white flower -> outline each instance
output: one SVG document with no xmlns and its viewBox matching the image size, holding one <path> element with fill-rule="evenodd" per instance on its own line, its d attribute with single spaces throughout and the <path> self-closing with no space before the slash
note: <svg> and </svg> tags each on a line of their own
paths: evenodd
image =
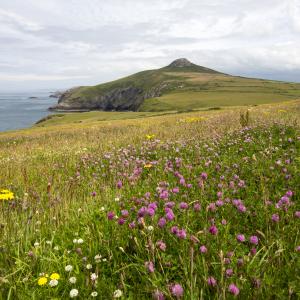
<svg viewBox="0 0 300 300">
<path fill-rule="evenodd" d="M 150 226 L 147 227 L 147 230 L 150 232 L 154 230 L 154 227 L 150 225 Z"/>
<path fill-rule="evenodd" d="M 72 265 L 68 265 L 65 267 L 65 271 L 70 272 L 73 270 L 73 266 Z"/>
<path fill-rule="evenodd" d="M 59 247 L 57 246 L 56 245 L 53 249 L 57 251 L 59 250 Z"/>
<path fill-rule="evenodd" d="M 86 267 L 88 269 L 92 269 L 92 265 L 91 264 L 87 264 Z"/>
<path fill-rule="evenodd" d="M 51 245 L 52 243 L 52 241 L 48 241 L 50 240 L 46 241 L 46 244 Z"/>
<path fill-rule="evenodd" d="M 76 244 L 78 243 L 78 240 L 77 239 L 73 239 L 73 243 Z"/>
<path fill-rule="evenodd" d="M 52 287 L 54 287 L 58 285 L 58 280 L 54 279 L 52 279 L 51 281 L 50 279 L 49 285 Z"/>
<path fill-rule="evenodd" d="M 39 245 L 38 241 L 37 243 L 36 241 L 34 244 L 34 247 L 38 247 Z"/>
<path fill-rule="evenodd" d="M 108 260 L 105 258 L 103 258 L 102 261 L 105 262 Z"/>
<path fill-rule="evenodd" d="M 113 298 L 118 298 L 122 297 L 122 293 L 123 294 L 121 290 L 120 289 L 116 289 L 118 290 L 115 290 L 113 294 Z"/>
<path fill-rule="evenodd" d="M 77 240 L 78 245 L 79 244 L 82 244 L 84 242 L 83 239 L 82 240 L 81 238 Z"/>
<path fill-rule="evenodd" d="M 97 254 L 94 258 L 96 263 L 99 263 L 101 261 L 101 257 L 103 257 L 99 254 Z"/>
<path fill-rule="evenodd" d="M 70 292 L 70 297 L 73 298 L 77 297 L 79 293 L 77 289 L 72 289 Z"/>
<path fill-rule="evenodd" d="M 71 277 L 70 276 L 69 281 L 71 284 L 75 284 L 77 280 L 76 277 Z"/>
<path fill-rule="evenodd" d="M 120 200 L 120 198 L 116 197 L 115 200 L 115 202 L 119 202 Z"/>
<path fill-rule="evenodd" d="M 105 211 L 105 207 L 102 206 L 100 209 L 101 212 Z"/>
<path fill-rule="evenodd" d="M 98 293 L 95 291 L 91 293 L 91 297 L 97 297 Z"/>
<path fill-rule="evenodd" d="M 92 281 L 96 281 L 98 277 L 96 273 L 92 273 L 90 276 L 90 277 Z"/>
</svg>

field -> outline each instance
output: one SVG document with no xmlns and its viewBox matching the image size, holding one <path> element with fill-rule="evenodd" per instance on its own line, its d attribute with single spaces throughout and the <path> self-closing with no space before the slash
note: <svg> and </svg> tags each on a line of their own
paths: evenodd
<svg viewBox="0 0 300 300">
<path fill-rule="evenodd" d="M 229 106 L 256 105 L 280 102 L 288 100 L 294 100 L 300 97 L 300 85 L 296 83 L 290 83 L 257 79 L 219 75 L 192 73 L 167 73 L 168 76 L 175 77 L 180 75 L 181 85 L 179 90 L 178 85 L 162 96 L 145 100 L 139 110 L 142 111 L 181 111 Z"/>
<path fill-rule="evenodd" d="M 153 113 L 110 113 L 96 112 L 56 116 L 29 129 L 0 134 L 0 255 L 0 299 L 139 299 L 298 299 L 300 295 L 300 185 L 300 132 L 299 128 L 300 102 L 285 95 L 289 101 L 248 107 L 236 107 L 176 114 L 157 115 Z"/>
</svg>

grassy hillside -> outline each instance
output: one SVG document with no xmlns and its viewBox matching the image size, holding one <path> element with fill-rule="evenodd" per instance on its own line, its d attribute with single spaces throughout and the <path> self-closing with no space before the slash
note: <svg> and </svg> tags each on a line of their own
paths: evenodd
<svg viewBox="0 0 300 300">
<path fill-rule="evenodd" d="M 188 65 L 178 66 L 175 61 L 170 65 L 161 69 L 145 71 L 114 81 L 90 87 L 79 87 L 65 94 L 60 100 L 57 109 L 119 110 L 158 111 L 199 109 L 204 107 L 221 106 L 230 106 L 269 103 L 274 102 L 280 102 L 285 100 L 296 99 L 300 97 L 300 84 L 258 79 L 245 78 L 227 75 L 204 67 L 198 66 L 187 61 Z"/>
<path fill-rule="evenodd" d="M 114 119 L 98 121 L 97 113 L 68 115 L 69 120 L 60 124 L 53 122 L 41 127 L 0 134 L 0 299 L 69 299 L 71 295 L 81 299 L 190 299 L 293 299 L 299 298 L 300 250 L 299 228 L 300 206 L 299 190 L 300 148 L 299 132 L 300 101 L 290 101 L 285 103 L 269 104 L 250 108 L 248 121 L 245 108 L 230 108 L 222 110 L 142 117 L 135 119 L 119 119 L 117 112 L 110 116 Z M 82 123 L 73 123 L 78 116 L 84 116 Z"/>
</svg>

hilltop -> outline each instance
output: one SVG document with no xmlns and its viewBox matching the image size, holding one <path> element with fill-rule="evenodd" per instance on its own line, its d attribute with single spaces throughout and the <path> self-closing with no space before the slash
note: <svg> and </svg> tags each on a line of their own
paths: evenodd
<svg viewBox="0 0 300 300">
<path fill-rule="evenodd" d="M 53 110 L 80 110 L 127 111 L 185 111 L 208 107 L 263 104 L 264 103 L 280 102 L 285 100 L 296 99 L 300 97 L 300 84 L 258 79 L 245 78 L 226 74 L 195 64 L 184 58 L 180 58 L 175 60 L 169 65 L 159 69 L 142 71 L 133 75 L 110 82 L 93 86 L 82 86 L 73 88 L 66 91 L 60 96 L 58 104 L 50 109 Z"/>
</svg>

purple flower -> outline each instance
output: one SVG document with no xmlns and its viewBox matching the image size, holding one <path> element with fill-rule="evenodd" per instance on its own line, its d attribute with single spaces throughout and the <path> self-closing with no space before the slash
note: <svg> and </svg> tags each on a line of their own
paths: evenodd
<svg viewBox="0 0 300 300">
<path fill-rule="evenodd" d="M 296 251 L 299 252 L 300 252 L 300 245 L 296 247 Z"/>
<path fill-rule="evenodd" d="M 257 245 L 259 241 L 259 238 L 256 236 L 251 236 L 249 240 L 251 244 Z"/>
<path fill-rule="evenodd" d="M 171 233 L 176 234 L 177 234 L 178 230 L 179 230 L 177 226 L 172 226 L 171 229 Z"/>
<path fill-rule="evenodd" d="M 185 239 L 187 235 L 185 230 L 183 229 L 179 229 L 176 234 L 178 238 L 183 239 Z"/>
<path fill-rule="evenodd" d="M 174 187 L 172 190 L 173 193 L 179 193 L 179 187 Z"/>
<path fill-rule="evenodd" d="M 91 194 L 91 196 L 95 197 L 96 196 L 96 192 L 94 190 Z"/>
<path fill-rule="evenodd" d="M 183 293 L 184 291 L 181 285 L 176 283 L 177 284 L 173 284 L 170 289 L 171 290 L 171 294 L 176 297 L 179 298 L 183 296 Z"/>
<path fill-rule="evenodd" d="M 170 209 L 166 214 L 166 218 L 169 222 L 170 221 L 174 220 L 175 216 L 172 210 Z"/>
<path fill-rule="evenodd" d="M 126 218 L 130 215 L 129 214 L 128 210 L 123 210 L 122 209 L 121 214 L 124 218 Z"/>
<path fill-rule="evenodd" d="M 147 214 L 151 217 L 153 217 L 155 214 L 155 209 L 154 209 L 151 207 L 150 206 L 147 210 Z"/>
<path fill-rule="evenodd" d="M 201 205 L 197 202 L 198 203 L 195 203 L 193 208 L 195 209 L 193 210 L 197 212 L 201 210 Z"/>
<path fill-rule="evenodd" d="M 286 196 L 288 197 L 292 197 L 293 193 L 291 190 L 290 190 L 286 192 Z"/>
<path fill-rule="evenodd" d="M 156 290 L 152 295 L 153 299 L 156 300 L 164 300 L 165 298 L 162 292 L 158 290 Z"/>
<path fill-rule="evenodd" d="M 209 228 L 209 232 L 213 235 L 217 235 L 218 234 L 218 230 L 216 226 L 214 225 L 213 225 Z"/>
<path fill-rule="evenodd" d="M 226 275 L 226 277 L 231 277 L 233 274 L 233 270 L 231 269 L 226 269 L 225 273 Z"/>
<path fill-rule="evenodd" d="M 179 206 L 181 210 L 182 209 L 183 210 L 188 209 L 188 204 L 185 202 L 181 202 Z"/>
<path fill-rule="evenodd" d="M 125 219 L 123 218 L 119 218 L 118 220 L 118 224 L 121 225 L 123 225 L 125 223 Z"/>
<path fill-rule="evenodd" d="M 111 211 L 107 213 L 107 217 L 110 221 L 111 220 L 114 218 L 115 214 L 115 213 Z"/>
<path fill-rule="evenodd" d="M 300 211 L 296 211 L 294 215 L 296 216 L 294 217 L 300 218 Z"/>
<path fill-rule="evenodd" d="M 278 214 L 273 214 L 272 217 L 272 221 L 276 223 L 279 222 L 280 218 Z"/>
<path fill-rule="evenodd" d="M 154 273 L 155 267 L 154 269 L 154 265 L 152 261 L 147 261 L 149 262 L 145 262 L 145 266 L 148 272 L 150 273 Z"/>
<path fill-rule="evenodd" d="M 206 180 L 208 177 L 207 173 L 203 172 L 201 174 L 201 178 L 204 180 Z"/>
<path fill-rule="evenodd" d="M 221 223 L 222 225 L 226 225 L 227 223 L 228 222 L 224 219 L 222 219 Z"/>
<path fill-rule="evenodd" d="M 236 241 L 243 242 L 245 241 L 245 236 L 242 234 L 238 234 L 236 238 L 238 240 Z"/>
<path fill-rule="evenodd" d="M 166 219 L 163 217 L 161 217 L 158 222 L 158 226 L 161 228 L 163 228 L 166 224 Z"/>
<path fill-rule="evenodd" d="M 239 292 L 240 292 L 238 287 L 234 284 L 232 284 L 234 283 L 230 284 L 228 290 L 231 294 L 235 295 L 235 296 L 239 294 Z"/>
<path fill-rule="evenodd" d="M 121 189 L 123 185 L 121 180 L 120 179 L 117 183 L 117 188 L 120 189 Z"/>
<path fill-rule="evenodd" d="M 156 242 L 156 246 L 162 251 L 165 251 L 166 249 L 166 244 L 161 240 L 160 240 Z"/>
<path fill-rule="evenodd" d="M 207 282 L 208 285 L 214 287 L 216 286 L 217 282 L 215 278 L 211 276 L 212 277 L 208 277 Z"/>
<path fill-rule="evenodd" d="M 256 248 L 251 248 L 251 250 L 250 251 L 252 255 L 255 255 L 257 252 Z"/>
<path fill-rule="evenodd" d="M 136 225 L 134 221 L 129 224 L 129 228 L 133 229 L 133 227 L 134 229 Z"/>
<path fill-rule="evenodd" d="M 237 261 L 237 264 L 240 268 L 244 263 L 244 262 L 243 258 L 239 258 Z"/>
<path fill-rule="evenodd" d="M 202 245 L 202 247 L 201 245 L 199 249 L 201 253 L 207 253 L 207 249 L 206 246 Z"/>
</svg>

